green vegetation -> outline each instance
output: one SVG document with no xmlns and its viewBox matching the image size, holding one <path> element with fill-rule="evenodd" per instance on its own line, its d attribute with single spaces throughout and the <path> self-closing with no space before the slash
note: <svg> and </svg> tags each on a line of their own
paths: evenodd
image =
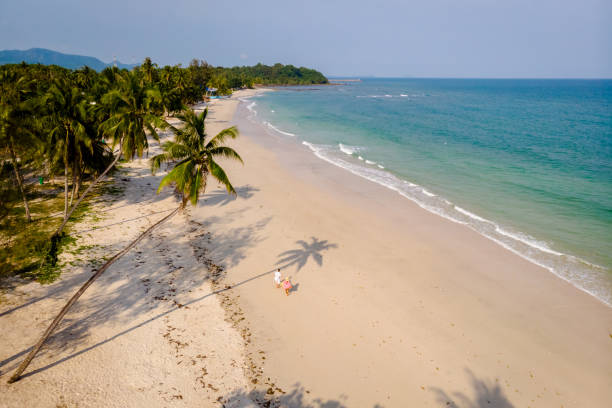
<svg viewBox="0 0 612 408">
<path fill-rule="evenodd" d="M 298 68 L 291 65 L 283 65 L 278 63 L 272 66 L 263 65 L 261 63 L 254 66 L 247 66 L 227 68 L 215 68 L 215 75 L 223 76 L 227 78 L 229 88 L 239 88 L 245 86 L 253 86 L 253 84 L 270 85 L 302 85 L 323 84 L 328 83 L 327 77 L 315 70 L 302 67 Z"/>
<path fill-rule="evenodd" d="M 41 267 L 42 261 L 45 256 L 54 253 L 58 257 L 64 252 L 78 256 L 85 247 L 77 246 L 71 230 L 73 224 L 85 218 L 91 222 L 100 218 L 96 212 L 89 211 L 91 204 L 103 195 L 105 200 L 113 197 L 117 188 L 110 180 L 100 184 L 76 210 L 67 226 L 66 231 L 56 243 L 57 247 L 55 252 L 50 251 L 50 240 L 62 219 L 64 203 L 63 185 L 51 182 L 46 182 L 42 185 L 32 183 L 28 189 L 28 196 L 31 200 L 30 207 L 33 220 L 29 223 L 24 222 L 24 209 L 16 198 L 11 204 L 18 203 L 7 208 L 0 220 L 1 239 L 0 244 L 0 280 L 15 275 L 35 280 L 41 283 L 50 283 L 60 275 L 62 265 L 56 262 L 46 263 Z"/>
</svg>

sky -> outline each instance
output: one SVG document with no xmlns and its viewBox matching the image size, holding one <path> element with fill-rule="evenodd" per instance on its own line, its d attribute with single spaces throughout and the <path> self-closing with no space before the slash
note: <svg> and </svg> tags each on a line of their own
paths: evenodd
<svg viewBox="0 0 612 408">
<path fill-rule="evenodd" d="M 612 78 L 612 0 L 606 0 L 394 0 L 249 0 L 101 0 L 97 1 L 79 0 L 0 0 L 0 49 L 47 48 L 66 53 L 93 56 L 110 63 L 115 55 L 122 63 L 138 63 L 148 56 L 160 65 L 186 64 L 193 58 L 224 66 L 283 63 L 314 68 L 330 76 L 524 78 Z"/>
</svg>

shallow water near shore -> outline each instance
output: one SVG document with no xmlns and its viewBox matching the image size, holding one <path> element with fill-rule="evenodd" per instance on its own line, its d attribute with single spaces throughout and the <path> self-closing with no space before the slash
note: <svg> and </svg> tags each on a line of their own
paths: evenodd
<svg viewBox="0 0 612 408">
<path fill-rule="evenodd" d="M 455 80 L 421 79 L 367 79 L 362 82 L 341 86 L 282 88 L 245 102 L 253 120 L 263 122 L 271 131 L 306 145 L 320 158 L 360 176 L 390 188 L 429 211 L 466 225 L 521 256 L 543 267 L 612 306 L 612 117 L 609 112 L 612 99 L 612 81 L 552 80 Z"/>
</svg>

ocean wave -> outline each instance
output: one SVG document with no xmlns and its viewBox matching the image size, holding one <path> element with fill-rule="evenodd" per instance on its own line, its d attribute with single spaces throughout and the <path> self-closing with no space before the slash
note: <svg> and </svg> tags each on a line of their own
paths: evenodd
<svg viewBox="0 0 612 408">
<path fill-rule="evenodd" d="M 316 145 L 303 140 L 302 144 L 306 146 L 319 158 L 331 164 L 344 169 L 356 175 L 395 191 L 404 197 L 412 201 L 422 208 L 455 223 L 465 225 L 501 246 L 529 261 L 549 271 L 587 293 L 599 299 L 609 306 L 612 306 L 612 287 L 603 287 L 600 282 L 605 281 L 603 277 L 607 273 L 606 269 L 577 257 L 553 250 L 547 244 L 527 235 L 499 225 L 452 203 L 448 200 L 430 192 L 422 186 L 400 178 L 385 170 L 383 166 L 367 166 L 360 161 L 356 161 L 353 155 L 355 151 L 352 147 L 340 144 L 340 152 L 352 157 L 340 156 L 336 147 L 329 145 Z M 597 275 L 602 277 L 598 280 Z"/>
<path fill-rule="evenodd" d="M 388 94 L 384 94 L 382 95 L 361 95 L 355 96 L 358 98 L 392 98 L 395 96 Z"/>
<path fill-rule="evenodd" d="M 462 213 L 470 217 L 483 222 L 485 222 L 489 221 L 485 219 L 462 208 L 458 206 L 455 206 L 455 209 L 461 213 Z M 444 200 L 447 204 L 451 204 L 448 200 Z"/>
<path fill-rule="evenodd" d="M 406 94 L 402 93 L 398 95 L 384 94 L 360 95 L 354 96 L 357 98 L 405 98 L 412 97 L 414 98 L 430 96 L 429 94 L 423 94 L 425 93 L 417 94 Z"/>
<path fill-rule="evenodd" d="M 510 238 L 521 242 L 538 250 L 552 254 L 558 256 L 564 256 L 565 254 L 550 249 L 546 243 L 538 241 L 534 238 L 524 234 L 516 232 L 514 233 L 508 231 L 502 228 L 495 224 L 495 231 L 502 235 L 506 236 Z"/>
<path fill-rule="evenodd" d="M 253 108 L 257 105 L 256 102 L 253 101 L 248 105 L 246 107 L 249 111 L 255 115 L 258 113 Z"/>
<path fill-rule="evenodd" d="M 360 147 L 345 145 L 341 143 L 338 144 L 340 151 L 348 155 L 352 155 L 354 154 L 361 149 Z"/>
<path fill-rule="evenodd" d="M 283 131 L 279 129 L 273 125 L 269 122 L 262 122 L 265 124 L 270 128 L 276 131 L 277 132 L 287 136 L 295 137 L 296 135 L 292 133 Z"/>
</svg>

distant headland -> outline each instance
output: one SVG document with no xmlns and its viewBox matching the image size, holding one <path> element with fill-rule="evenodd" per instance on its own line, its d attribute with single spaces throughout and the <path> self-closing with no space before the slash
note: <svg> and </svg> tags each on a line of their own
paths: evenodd
<svg viewBox="0 0 612 408">
<path fill-rule="evenodd" d="M 4 50 L 0 51 L 0 65 L 9 64 L 17 64 L 23 62 L 31 64 L 39 63 L 45 65 L 56 65 L 70 69 L 78 69 L 87 66 L 97 71 L 102 71 L 104 68 L 115 65 L 119 68 L 132 69 L 137 64 L 126 64 L 118 62 L 106 63 L 94 57 L 61 53 L 56 51 L 42 48 L 33 48 L 26 50 Z"/>
</svg>

